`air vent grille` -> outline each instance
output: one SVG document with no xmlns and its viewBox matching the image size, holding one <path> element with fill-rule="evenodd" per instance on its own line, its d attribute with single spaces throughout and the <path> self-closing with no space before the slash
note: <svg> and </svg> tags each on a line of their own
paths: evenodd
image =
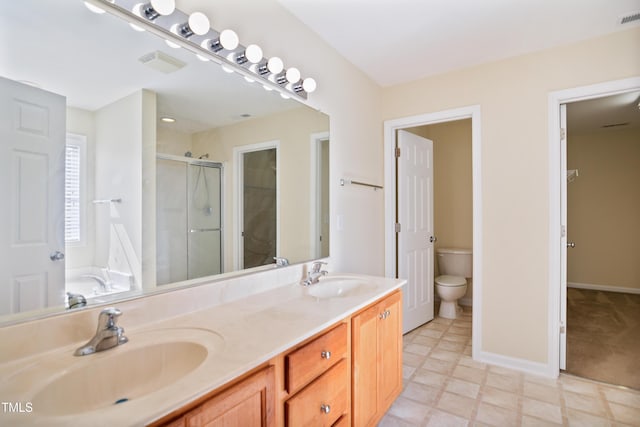
<svg viewBox="0 0 640 427">
<path fill-rule="evenodd" d="M 620 24 L 624 24 L 640 20 L 640 11 L 635 11 L 637 12 L 632 12 L 621 17 L 620 20 Z"/>
</svg>

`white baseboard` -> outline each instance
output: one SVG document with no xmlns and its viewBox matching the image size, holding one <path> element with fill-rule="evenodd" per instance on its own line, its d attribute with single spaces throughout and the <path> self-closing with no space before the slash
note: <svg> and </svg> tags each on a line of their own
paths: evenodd
<svg viewBox="0 0 640 427">
<path fill-rule="evenodd" d="M 623 293 L 640 294 L 640 288 L 634 288 L 615 286 L 604 285 L 594 284 L 590 284 L 571 282 L 567 282 L 567 287 L 572 288 L 577 288 L 581 289 L 594 290 Z"/>
<path fill-rule="evenodd" d="M 483 351 L 479 351 L 475 360 L 485 363 L 519 371 L 539 376 L 550 378 L 557 378 L 558 374 L 557 370 L 554 372 L 551 366 L 547 364 L 520 359 Z"/>
</svg>

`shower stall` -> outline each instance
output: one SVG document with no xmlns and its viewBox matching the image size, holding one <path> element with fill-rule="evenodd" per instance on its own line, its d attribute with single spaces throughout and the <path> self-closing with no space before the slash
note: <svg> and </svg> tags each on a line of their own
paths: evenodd
<svg viewBox="0 0 640 427">
<path fill-rule="evenodd" d="M 223 164 L 205 159 L 206 155 L 196 158 L 157 154 L 157 179 L 156 218 L 157 225 L 156 246 L 156 282 L 160 285 L 222 273 L 223 251 L 222 196 Z"/>
</svg>

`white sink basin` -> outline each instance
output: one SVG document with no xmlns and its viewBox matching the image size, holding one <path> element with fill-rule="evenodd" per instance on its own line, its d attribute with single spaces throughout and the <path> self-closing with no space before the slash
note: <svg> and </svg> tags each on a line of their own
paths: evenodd
<svg viewBox="0 0 640 427">
<path fill-rule="evenodd" d="M 308 295 L 319 299 L 338 298 L 350 296 L 354 295 L 358 293 L 372 288 L 372 286 L 361 279 L 349 277 L 326 277 L 320 279 L 318 283 L 308 287 Z"/>
<path fill-rule="evenodd" d="M 102 352 L 80 357 L 69 355 L 61 356 L 51 362 L 59 369 L 52 370 L 50 365 L 47 376 L 41 377 L 46 372 L 41 365 L 35 366 L 18 376 L 31 380 L 35 392 L 31 400 L 33 407 L 37 409 L 39 415 L 48 416 L 62 416 L 84 413 L 118 405 L 124 405 L 175 384 L 198 368 L 210 356 L 221 351 L 224 347 L 224 339 L 214 332 L 195 328 L 173 328 L 171 329 L 157 329 L 130 335 L 128 343 Z"/>
</svg>

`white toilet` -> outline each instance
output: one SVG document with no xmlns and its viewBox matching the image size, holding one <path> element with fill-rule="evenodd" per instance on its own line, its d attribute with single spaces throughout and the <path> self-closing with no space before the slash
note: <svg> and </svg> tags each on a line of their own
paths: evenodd
<svg viewBox="0 0 640 427">
<path fill-rule="evenodd" d="M 441 300 L 439 312 L 440 317 L 451 319 L 455 319 L 462 310 L 456 301 L 465 295 L 467 288 L 467 282 L 466 278 L 472 278 L 472 251 L 469 249 L 447 248 L 439 248 L 436 252 L 440 276 L 435 278 L 435 285 L 436 291 Z"/>
</svg>

